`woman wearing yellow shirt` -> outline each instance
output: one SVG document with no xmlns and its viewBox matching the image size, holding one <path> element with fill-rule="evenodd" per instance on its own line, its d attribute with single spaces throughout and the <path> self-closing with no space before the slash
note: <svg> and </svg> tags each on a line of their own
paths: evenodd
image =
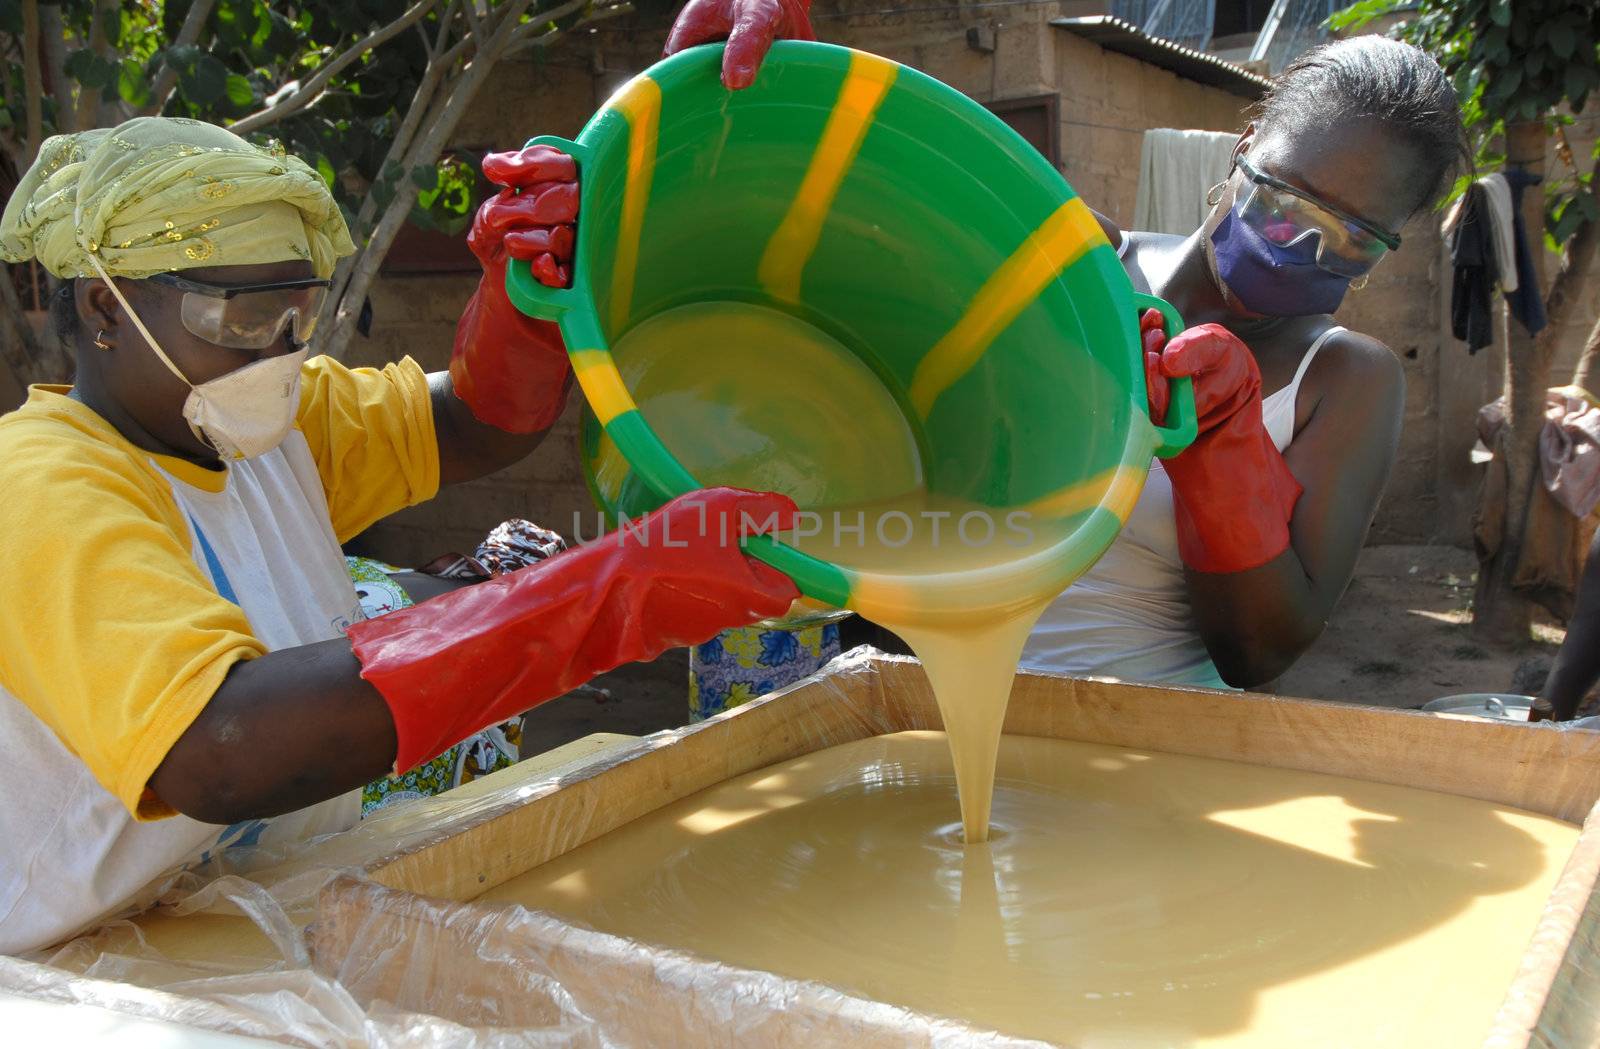
<svg viewBox="0 0 1600 1049">
<path fill-rule="evenodd" d="M 36 260 L 66 282 L 52 314 L 78 353 L 74 387 L 34 387 L 22 409 L 0 418 L 0 658 L 0 761 L 15 789 L 0 819 L 0 953 L 38 949 L 156 895 L 170 875 L 222 847 L 305 836 L 350 825 L 358 816 L 361 785 L 419 762 L 608 668 L 785 611 L 797 593 L 788 579 L 739 553 L 740 527 L 780 527 L 793 505 L 778 497 L 722 489 L 683 496 L 629 532 L 365 622 L 338 545 L 389 513 L 526 456 L 560 412 L 571 378 L 558 334 L 512 309 L 503 290 L 508 252 L 552 280 L 564 269 L 577 202 L 571 160 L 538 150 L 492 156 L 484 168 L 505 190 L 482 206 L 469 239 L 486 272 L 459 325 L 449 371 L 427 376 L 410 358 L 376 371 L 311 357 L 313 326 L 337 258 L 354 248 L 326 185 L 302 162 L 196 121 L 144 118 L 46 142 L 0 218 L 0 256 Z"/>
</svg>

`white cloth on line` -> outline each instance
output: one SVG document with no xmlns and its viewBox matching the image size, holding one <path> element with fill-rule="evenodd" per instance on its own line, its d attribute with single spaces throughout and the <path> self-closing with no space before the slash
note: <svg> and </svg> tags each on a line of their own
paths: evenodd
<svg viewBox="0 0 1600 1049">
<path fill-rule="evenodd" d="M 1495 252 L 1499 286 L 1504 293 L 1516 292 L 1519 286 L 1516 262 L 1512 201 L 1509 184 L 1502 173 L 1494 173 L 1478 180 L 1488 204 L 1491 239 Z"/>
<path fill-rule="evenodd" d="M 1141 151 L 1140 168 L 1132 229 L 1187 236 L 1198 228 L 1210 214 L 1211 206 L 1206 203 L 1207 190 L 1228 177 L 1238 135 L 1212 131 L 1158 128 L 1145 131 Z"/>
</svg>

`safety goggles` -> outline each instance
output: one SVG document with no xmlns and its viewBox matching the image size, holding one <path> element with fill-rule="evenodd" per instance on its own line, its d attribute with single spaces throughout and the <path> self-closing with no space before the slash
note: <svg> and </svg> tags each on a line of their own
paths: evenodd
<svg viewBox="0 0 1600 1049">
<path fill-rule="evenodd" d="M 157 273 L 148 280 L 183 291 L 180 315 L 185 328 L 194 336 L 223 347 L 251 350 L 270 348 L 281 339 L 286 326 L 292 325 L 293 337 L 301 345 L 309 342 L 332 281 L 312 278 L 241 285 L 215 285 L 189 280 L 172 273 Z"/>
<path fill-rule="evenodd" d="M 1387 252 L 1400 247 L 1400 238 L 1364 220 L 1334 208 L 1283 182 L 1256 169 L 1241 155 L 1235 163 L 1251 185 L 1237 209 L 1239 218 L 1277 247 L 1289 248 L 1310 237 L 1317 237 L 1316 264 L 1322 269 L 1343 277 L 1356 278 L 1370 271 Z"/>
</svg>

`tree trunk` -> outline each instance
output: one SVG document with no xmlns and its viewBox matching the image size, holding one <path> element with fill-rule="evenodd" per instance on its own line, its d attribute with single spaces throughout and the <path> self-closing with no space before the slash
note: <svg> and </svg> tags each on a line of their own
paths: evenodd
<svg viewBox="0 0 1600 1049">
<path fill-rule="evenodd" d="M 1597 317 L 1596 323 L 1591 329 L 1575 370 L 1572 383 L 1586 390 L 1593 395 L 1600 397 L 1600 317 Z"/>
<path fill-rule="evenodd" d="M 18 160 L 18 175 L 31 164 L 42 142 L 42 84 L 40 50 L 40 24 L 37 0 L 24 0 L 22 8 L 25 106 L 25 126 L 24 155 Z"/>
<path fill-rule="evenodd" d="M 34 333 L 17 294 L 8 268 L 0 264 L 0 362 L 10 369 L 20 384 L 70 381 L 73 369 L 66 353 L 49 331 L 43 339 Z"/>
<path fill-rule="evenodd" d="M 1550 370 L 1551 327 L 1543 339 L 1536 339 L 1506 312 L 1503 321 L 1506 338 L 1505 390 L 1508 408 L 1505 427 L 1495 454 L 1504 461 L 1506 480 L 1502 535 L 1499 547 L 1480 561 L 1473 611 L 1474 634 L 1487 641 L 1518 647 L 1529 638 L 1530 603 L 1512 587 L 1522 552 L 1537 465 L 1537 446 Z M 1506 126 L 1507 164 L 1542 172 L 1547 133 L 1542 122 L 1523 122 Z M 1521 209 L 1538 287 L 1543 289 L 1542 267 L 1543 194 L 1531 186 L 1522 195 Z"/>
</svg>

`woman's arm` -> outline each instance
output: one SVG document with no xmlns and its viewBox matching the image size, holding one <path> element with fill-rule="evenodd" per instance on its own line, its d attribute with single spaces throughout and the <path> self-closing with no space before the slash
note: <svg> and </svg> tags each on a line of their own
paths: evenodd
<svg viewBox="0 0 1600 1049">
<path fill-rule="evenodd" d="M 512 465 L 533 452 L 542 442 L 549 430 L 543 427 L 531 433 L 521 433 L 502 429 L 479 420 L 468 405 L 456 393 L 450 372 L 437 372 L 428 376 L 439 457 L 441 486 L 454 484 L 484 476 Z M 557 352 L 565 355 L 558 342 Z"/>
<path fill-rule="evenodd" d="M 510 302 L 506 288 L 507 265 L 512 258 L 526 260 L 538 280 L 558 287 L 568 285 L 579 196 L 574 158 L 541 144 L 513 152 L 490 154 L 483 162 L 484 175 L 503 189 L 482 203 L 466 239 L 484 270 L 480 283 L 458 322 L 449 370 L 429 376 L 440 468 L 440 483 L 446 485 L 476 478 L 513 464 L 534 450 L 562 410 L 573 377 L 561 335 L 555 323 L 526 316 Z"/>
<path fill-rule="evenodd" d="M 166 805 L 196 820 L 224 825 L 288 812 L 336 797 L 389 773 L 397 748 L 394 718 L 382 695 L 363 679 L 349 641 L 341 638 L 279 651 L 234 664 L 220 688 L 171 749 L 150 780 L 150 788 Z"/>
<path fill-rule="evenodd" d="M 1574 613 L 1568 625 L 1566 635 L 1539 699 L 1533 705 L 1531 720 L 1571 720 L 1585 696 L 1600 678 L 1600 532 L 1596 532 L 1577 589 Z"/>
<path fill-rule="evenodd" d="M 150 777 L 148 785 L 167 807 L 204 822 L 226 824 L 288 812 L 360 787 L 395 767 L 406 771 L 489 725 L 509 719 L 624 662 L 653 658 L 666 648 L 697 644 L 725 629 L 784 613 L 798 594 L 788 577 L 743 555 L 738 541 L 754 521 L 788 528 L 794 505 L 784 497 L 712 488 L 676 498 L 628 531 L 498 577 L 350 627 L 346 637 L 238 660 Z"/>
<path fill-rule="evenodd" d="M 1396 455 L 1403 415 L 1404 377 L 1400 363 L 1382 342 L 1349 332 L 1332 338 L 1310 367 L 1305 382 L 1318 397 L 1314 410 L 1283 457 L 1303 490 L 1290 521 L 1290 547 L 1272 561 L 1251 570 L 1224 574 L 1188 573 L 1188 584 L 1199 631 L 1224 681 L 1239 688 L 1259 685 L 1277 678 L 1317 639 L 1350 579 Z"/>
</svg>

